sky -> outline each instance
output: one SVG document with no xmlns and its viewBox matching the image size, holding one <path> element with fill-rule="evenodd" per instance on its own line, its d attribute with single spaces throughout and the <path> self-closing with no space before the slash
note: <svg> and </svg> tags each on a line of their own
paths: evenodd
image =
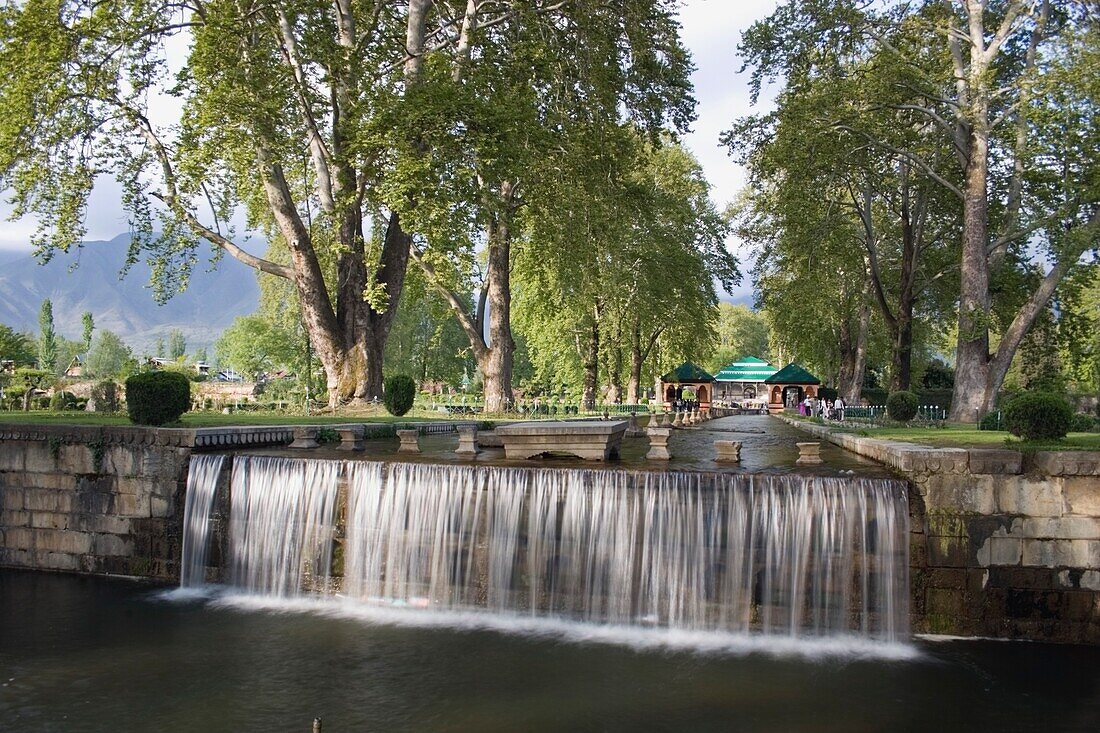
<svg viewBox="0 0 1100 733">
<path fill-rule="evenodd" d="M 696 68 L 693 78 L 698 104 L 698 118 L 684 142 L 699 160 L 712 187 L 712 197 L 718 209 L 724 209 L 745 184 L 745 171 L 728 157 L 726 149 L 719 147 L 719 135 L 739 117 L 763 110 L 770 102 L 770 96 L 755 109 L 750 107 L 747 75 L 737 74 L 742 63 L 737 50 L 741 35 L 753 22 L 770 14 L 777 4 L 777 0 L 685 0 L 680 14 L 683 41 L 692 54 Z M 110 239 L 128 230 L 127 219 L 119 203 L 117 185 L 106 180 L 97 186 L 90 201 L 86 220 L 89 240 Z M 34 229 L 34 223 L 28 219 L 13 222 L 5 220 L 12 207 L 0 202 L 0 250 L 29 250 L 28 240 Z M 752 254 L 731 237 L 728 245 L 742 261 L 742 270 L 747 272 Z M 735 301 L 748 301 L 751 297 L 751 285 L 746 277 L 740 288 L 729 294 Z M 181 43 L 169 53 L 185 53 Z"/>
</svg>

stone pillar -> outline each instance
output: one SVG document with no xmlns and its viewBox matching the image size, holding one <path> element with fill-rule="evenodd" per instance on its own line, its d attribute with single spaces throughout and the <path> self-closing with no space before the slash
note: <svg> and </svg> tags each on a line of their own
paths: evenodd
<svg viewBox="0 0 1100 733">
<path fill-rule="evenodd" d="M 288 447 L 294 449 L 314 449 L 320 447 L 317 439 L 320 428 L 317 426 L 296 426 L 293 432 L 294 436 L 294 440 Z"/>
<path fill-rule="evenodd" d="M 396 432 L 400 441 L 399 452 L 420 453 L 420 448 L 418 442 L 418 431 L 414 429 L 396 430 Z"/>
<path fill-rule="evenodd" d="M 459 443 L 456 451 L 456 455 L 464 457 L 472 458 L 479 452 L 477 440 L 478 430 L 477 426 L 469 425 L 461 425 L 456 427 L 459 438 Z"/>
<path fill-rule="evenodd" d="M 338 450 L 357 451 L 365 449 L 364 439 L 365 429 L 363 425 L 359 424 L 341 425 L 334 427 L 341 439 Z"/>
<path fill-rule="evenodd" d="M 739 463 L 742 444 L 740 441 L 719 440 L 715 441 L 716 455 L 716 461 L 720 462 Z"/>
<path fill-rule="evenodd" d="M 820 442 L 796 442 L 799 450 L 799 457 L 796 461 L 796 465 L 814 465 L 823 463 L 820 453 Z"/>
<path fill-rule="evenodd" d="M 671 423 L 672 427 L 678 428 L 683 427 L 684 423 L 684 415 L 682 411 L 677 411 Z"/>
<path fill-rule="evenodd" d="M 647 460 L 668 460 L 672 458 L 668 445 L 672 431 L 672 427 L 652 427 L 647 430 L 650 443 L 649 450 L 646 455 Z"/>
<path fill-rule="evenodd" d="M 637 417 L 634 413 L 631 413 L 628 421 L 628 425 L 625 433 L 626 437 L 642 437 L 646 433 L 640 428 Z"/>
</svg>

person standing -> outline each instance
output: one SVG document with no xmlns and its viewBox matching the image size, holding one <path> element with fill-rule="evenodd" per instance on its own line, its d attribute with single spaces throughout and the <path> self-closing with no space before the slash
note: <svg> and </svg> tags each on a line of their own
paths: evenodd
<svg viewBox="0 0 1100 733">
<path fill-rule="evenodd" d="M 834 404 L 834 409 L 836 413 L 838 421 L 843 422 L 844 418 L 844 414 L 845 406 L 844 402 L 842 398 L 838 396 Z"/>
</svg>

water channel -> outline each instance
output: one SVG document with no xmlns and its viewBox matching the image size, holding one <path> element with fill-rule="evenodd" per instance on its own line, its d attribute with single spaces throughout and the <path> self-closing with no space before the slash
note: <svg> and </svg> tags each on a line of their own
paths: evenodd
<svg viewBox="0 0 1100 733">
<path fill-rule="evenodd" d="M 323 716 L 325 733 L 352 731 L 978 731 L 1096 731 L 1100 722 L 1100 649 L 991 641 L 913 641 L 903 658 L 747 646 L 676 648 L 646 646 L 644 639 L 590 640 L 549 633 L 509 633 L 466 627 L 458 620 L 436 627 L 286 607 L 256 608 L 234 600 L 164 600 L 163 591 L 119 580 L 0 570 L 0 729 L 14 731 L 158 731 L 165 733 L 204 731 L 307 731 L 314 716 Z"/>
</svg>

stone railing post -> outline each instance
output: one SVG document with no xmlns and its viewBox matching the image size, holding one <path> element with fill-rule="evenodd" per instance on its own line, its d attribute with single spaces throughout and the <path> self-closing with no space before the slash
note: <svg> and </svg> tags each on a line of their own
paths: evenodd
<svg viewBox="0 0 1100 733">
<path fill-rule="evenodd" d="M 814 465 L 823 463 L 820 453 L 820 442 L 798 442 L 796 444 L 799 450 L 799 457 L 796 461 L 796 465 Z"/>
<path fill-rule="evenodd" d="M 455 452 L 457 456 L 470 457 L 476 456 L 479 451 L 478 442 L 477 443 L 478 430 L 477 426 L 469 425 L 460 425 L 456 428 L 459 439 L 459 443 Z"/>
<path fill-rule="evenodd" d="M 403 430 L 397 430 L 396 433 L 400 441 L 398 452 L 421 453 L 418 441 L 418 431 L 414 429 L 405 429 Z"/>
<path fill-rule="evenodd" d="M 716 455 L 716 461 L 720 462 L 739 463 L 741 459 L 740 454 L 742 445 L 741 441 L 719 440 L 715 441 Z"/>
<path fill-rule="evenodd" d="M 672 431 L 672 427 L 652 427 L 647 430 L 647 434 L 650 442 L 650 447 L 645 457 L 649 460 L 668 460 L 672 458 L 668 445 Z"/>
</svg>

